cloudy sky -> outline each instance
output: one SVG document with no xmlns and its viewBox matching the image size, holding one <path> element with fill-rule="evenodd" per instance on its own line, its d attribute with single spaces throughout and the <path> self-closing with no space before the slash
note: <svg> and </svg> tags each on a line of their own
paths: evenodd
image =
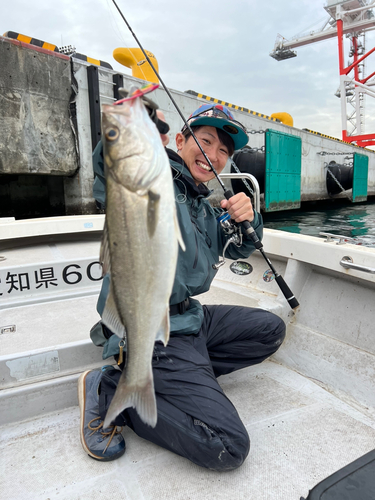
<svg viewBox="0 0 375 500">
<path fill-rule="evenodd" d="M 337 40 L 333 39 L 297 49 L 297 58 L 278 62 L 269 56 L 278 33 L 289 39 L 295 35 L 320 28 L 328 16 L 324 8 L 327 0 L 190 0 L 183 2 L 172 0 L 145 0 L 141 1 L 117 0 L 118 5 L 145 49 L 150 50 L 158 60 L 160 74 L 168 87 L 182 91 L 189 89 L 269 115 L 275 112 L 286 111 L 292 115 L 296 128 L 307 128 L 332 136 L 341 138 L 340 100 L 334 95 L 339 85 L 337 47 Z M 0 22 L 2 34 L 9 30 L 43 40 L 59 46 L 72 45 L 82 54 L 109 62 L 115 70 L 131 75 L 131 70 L 116 63 L 111 54 L 116 47 L 136 47 L 135 41 L 118 13 L 111 0 L 59 0 L 49 3 L 44 0 L 13 0 L 2 5 Z M 366 97 L 366 132 L 375 132 L 374 104 Z M 367 51 L 375 45 L 375 31 L 367 35 Z M 367 64 L 367 75 L 375 70 L 375 55 Z"/>
</svg>

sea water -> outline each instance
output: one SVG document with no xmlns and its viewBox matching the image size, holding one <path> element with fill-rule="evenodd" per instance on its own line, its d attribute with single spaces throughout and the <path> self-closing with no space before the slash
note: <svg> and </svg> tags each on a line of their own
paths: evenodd
<svg viewBox="0 0 375 500">
<path fill-rule="evenodd" d="M 304 205 L 303 209 L 279 212 L 263 213 L 264 225 L 265 228 L 275 229 L 290 232 L 313 236 L 318 236 L 322 232 L 345 236 L 350 243 L 371 247 L 375 247 L 375 201 L 355 204 L 337 200 L 334 204 L 329 203 L 310 205 Z"/>
</svg>

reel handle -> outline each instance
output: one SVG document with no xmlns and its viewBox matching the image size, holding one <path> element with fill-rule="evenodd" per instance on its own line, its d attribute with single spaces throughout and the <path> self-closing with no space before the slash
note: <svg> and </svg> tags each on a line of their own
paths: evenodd
<svg viewBox="0 0 375 500">
<path fill-rule="evenodd" d="M 263 248 L 263 245 L 259 239 L 254 229 L 249 221 L 246 220 L 242 222 L 241 221 L 241 225 L 244 230 L 245 234 L 246 234 L 250 237 L 254 244 L 255 248 L 259 250 Z M 226 199 L 229 199 L 234 196 L 233 192 L 230 190 L 224 190 L 224 195 Z"/>
</svg>

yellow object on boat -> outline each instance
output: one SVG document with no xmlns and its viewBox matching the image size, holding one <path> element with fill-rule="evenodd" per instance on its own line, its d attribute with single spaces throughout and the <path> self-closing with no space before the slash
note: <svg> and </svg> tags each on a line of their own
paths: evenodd
<svg viewBox="0 0 375 500">
<path fill-rule="evenodd" d="M 132 70 L 132 76 L 149 82 L 159 83 L 158 78 L 141 50 L 138 48 L 124 48 L 120 47 L 115 49 L 113 52 L 113 56 L 116 61 Z M 154 55 L 150 52 L 146 51 L 147 55 L 158 73 L 159 70 L 158 63 Z"/>
<path fill-rule="evenodd" d="M 291 126 L 293 126 L 293 119 L 292 117 L 289 113 L 285 112 L 278 112 L 280 113 L 275 113 L 271 114 L 271 117 L 279 120 L 286 125 Z"/>
</svg>

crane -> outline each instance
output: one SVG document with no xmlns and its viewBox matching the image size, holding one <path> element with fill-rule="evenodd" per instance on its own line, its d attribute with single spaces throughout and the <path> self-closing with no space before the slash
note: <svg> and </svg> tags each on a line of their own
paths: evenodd
<svg viewBox="0 0 375 500">
<path fill-rule="evenodd" d="M 375 71 L 365 77 L 364 72 L 365 60 L 375 51 L 375 47 L 365 53 L 365 33 L 375 29 L 375 16 L 373 10 L 375 6 L 375 0 L 329 0 L 324 8 L 328 14 L 323 26 L 319 29 L 306 34 L 294 36 L 290 41 L 278 34 L 274 49 L 269 55 L 278 61 L 298 56 L 294 48 L 337 37 L 340 81 L 340 87 L 336 94 L 341 100 L 342 141 L 353 143 L 363 147 L 375 145 L 375 133 L 365 134 L 363 128 L 363 111 L 365 95 L 375 98 Z M 344 35 L 349 38 L 351 43 L 350 52 L 351 61 L 346 67 L 344 61 Z M 347 110 L 348 102 L 355 108 L 350 114 Z M 348 122 L 353 126 L 352 130 L 348 132 Z"/>
</svg>

